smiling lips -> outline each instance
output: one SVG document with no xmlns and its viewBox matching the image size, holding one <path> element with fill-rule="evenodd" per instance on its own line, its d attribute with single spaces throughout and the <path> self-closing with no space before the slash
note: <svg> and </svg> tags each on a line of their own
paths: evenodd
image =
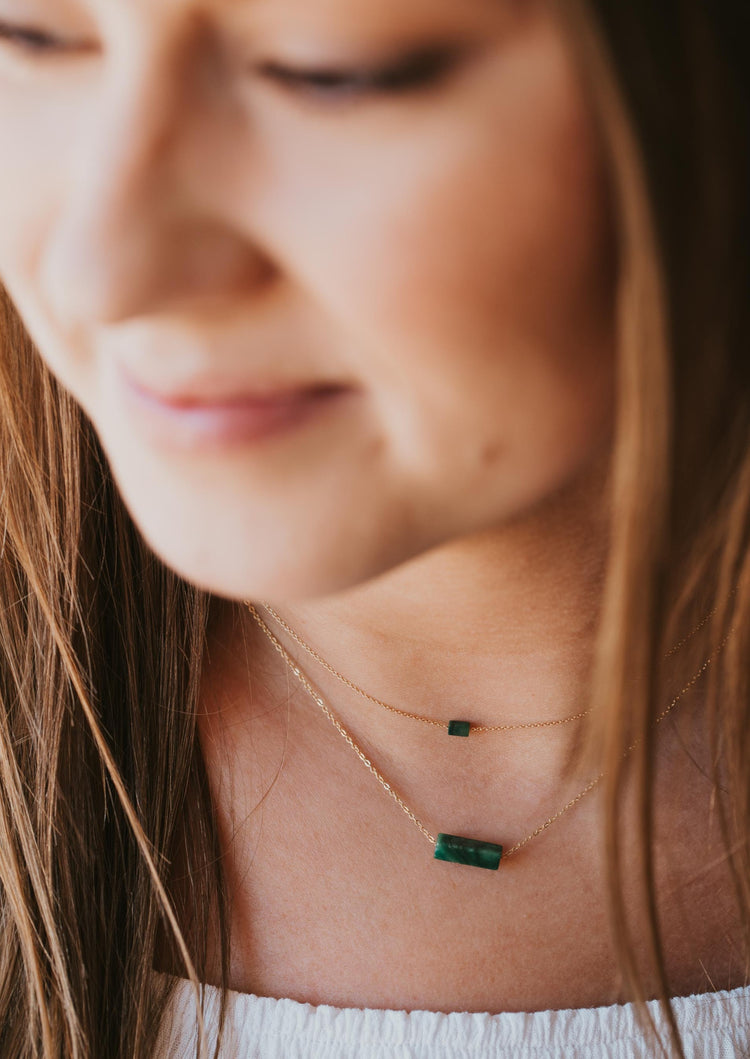
<svg viewBox="0 0 750 1059">
<path fill-rule="evenodd" d="M 299 426 L 352 390 L 348 387 L 332 384 L 284 387 L 256 392 L 228 392 L 208 397 L 201 393 L 201 387 L 191 387 L 178 393 L 164 394 L 150 389 L 121 374 L 123 396 L 129 413 L 133 415 L 150 440 L 171 448 L 194 450 L 222 448 L 255 442 Z"/>
</svg>

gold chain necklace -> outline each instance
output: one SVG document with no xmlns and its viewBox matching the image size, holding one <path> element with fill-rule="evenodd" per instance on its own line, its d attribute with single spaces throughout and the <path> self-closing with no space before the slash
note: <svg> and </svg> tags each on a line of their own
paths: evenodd
<svg viewBox="0 0 750 1059">
<path fill-rule="evenodd" d="M 467 737 L 471 734 L 481 734 L 530 729 L 540 729 L 564 725 L 583 718 L 591 714 L 591 708 L 563 718 L 534 722 L 510 723 L 494 725 L 481 725 L 465 720 L 451 720 L 447 722 L 409 712 L 389 704 L 366 691 L 338 671 L 329 663 L 286 622 L 267 602 L 263 602 L 262 606 L 282 629 L 312 658 L 339 681 L 360 696 L 372 703 L 396 715 L 446 731 L 450 736 Z"/>
<path fill-rule="evenodd" d="M 483 725 L 464 720 L 441 721 L 401 709 L 378 698 L 362 688 L 337 670 L 329 663 L 267 602 L 262 602 L 261 606 L 291 638 L 299 646 L 323 668 L 344 685 L 361 697 L 379 707 L 398 716 L 446 731 L 450 736 L 465 737 L 472 735 L 512 731 L 549 728 L 565 725 L 584 718 L 592 712 L 592 708 L 562 718 L 535 722 L 508 723 L 493 725 Z M 712 610 L 687 636 L 668 651 L 665 657 L 669 657 L 675 653 L 697 633 L 711 617 Z"/>
<path fill-rule="evenodd" d="M 367 756 L 325 701 L 319 692 L 268 626 L 252 603 L 246 602 L 246 606 L 254 619 L 287 666 L 330 722 L 382 787 L 434 848 L 434 859 L 494 870 L 498 869 L 501 860 L 515 855 L 529 843 L 544 832 L 595 788 L 604 777 L 604 772 L 600 773 L 575 796 L 553 815 L 507 850 L 501 845 L 487 841 L 442 833 L 432 834 Z M 656 718 L 653 725 L 661 723 L 683 697 L 699 680 L 717 655 L 713 655 L 704 661 L 700 668 Z M 626 749 L 625 754 L 629 754 L 637 744 L 637 740 Z M 724 649 L 725 639 L 717 650 Z"/>
</svg>

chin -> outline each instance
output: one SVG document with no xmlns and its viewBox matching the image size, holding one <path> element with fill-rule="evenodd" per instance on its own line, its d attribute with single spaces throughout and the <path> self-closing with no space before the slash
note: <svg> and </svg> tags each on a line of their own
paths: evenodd
<svg viewBox="0 0 750 1059">
<path fill-rule="evenodd" d="M 418 543 L 392 540 L 384 541 L 374 534 L 370 537 L 349 533 L 341 525 L 317 532 L 291 533 L 284 528 L 273 532 L 238 532 L 237 526 L 225 519 L 208 521 L 203 511 L 190 520 L 171 518 L 162 513 L 154 518 L 154 508 L 140 514 L 136 506 L 127 506 L 145 542 L 163 564 L 184 580 L 213 595 L 236 601 L 264 599 L 282 604 L 331 596 L 356 587 L 385 574 L 425 550 Z M 190 528 L 174 533 L 174 525 Z"/>
<path fill-rule="evenodd" d="M 158 541 L 147 541 L 160 560 L 179 577 L 203 591 L 231 601 L 264 600 L 280 604 L 330 597 L 354 588 L 385 574 L 397 564 L 347 563 L 334 565 L 328 562 L 306 564 L 296 559 L 291 561 L 285 556 L 268 556 L 262 564 L 256 564 L 243 557 L 234 562 L 226 562 L 201 554 L 185 554 L 184 550 L 176 554 L 174 547 L 161 548 Z"/>
</svg>

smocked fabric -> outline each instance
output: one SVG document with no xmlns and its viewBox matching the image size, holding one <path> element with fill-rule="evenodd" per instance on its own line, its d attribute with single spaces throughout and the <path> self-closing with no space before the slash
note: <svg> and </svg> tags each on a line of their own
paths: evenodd
<svg viewBox="0 0 750 1059">
<path fill-rule="evenodd" d="M 660 1054 L 658 1046 L 640 1027 L 633 1004 L 593 1008 L 527 1013 L 478 1014 L 336 1008 L 230 992 L 228 1013 L 221 1059 L 653 1059 Z M 734 990 L 674 999 L 672 1003 L 687 1059 L 750 1059 L 750 986 Z M 196 1002 L 190 983 L 179 980 L 163 1025 L 156 1059 L 187 1059 L 195 1053 L 197 1039 Z M 205 1022 L 210 1049 L 215 1048 L 219 999 L 218 989 L 205 987 Z M 666 1024 L 656 1001 L 647 1005 L 666 1043 Z"/>
</svg>

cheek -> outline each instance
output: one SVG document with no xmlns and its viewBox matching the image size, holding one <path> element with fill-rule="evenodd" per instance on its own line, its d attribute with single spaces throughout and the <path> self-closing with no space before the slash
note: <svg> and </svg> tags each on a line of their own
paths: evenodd
<svg viewBox="0 0 750 1059">
<path fill-rule="evenodd" d="M 74 84 L 55 92 L 29 83 L 0 84 L 0 158 L 9 162 L 0 166 L 0 279 L 16 305 L 27 329 L 53 372 L 79 397 L 86 393 L 91 364 L 83 353 L 84 343 L 61 335 L 46 311 L 39 293 L 40 264 L 49 234 L 62 213 L 81 130 L 91 106 L 91 95 Z"/>
<path fill-rule="evenodd" d="M 43 80 L 38 84 L 31 78 L 8 79 L 0 68 L 0 157 L 4 162 L 0 167 L 0 264 L 4 268 L 27 267 L 49 219 L 62 204 L 82 127 L 91 108 L 91 98 L 78 84 L 65 82 L 52 87 Z"/>
<path fill-rule="evenodd" d="M 28 135 L 29 141 L 37 149 L 19 149 L 0 116 L 0 126 L 3 130 L 3 141 L 0 145 L 0 157 L 13 158 L 13 164 L 0 166 L 0 276 L 9 287 L 24 289 L 30 287 L 41 251 L 48 218 L 52 212 L 57 197 L 53 178 L 54 158 L 50 158 L 47 151 L 39 150 L 36 134 Z"/>
<path fill-rule="evenodd" d="M 373 319 L 405 338 L 408 348 L 460 348 L 463 358 L 517 348 L 556 351 L 567 345 L 571 351 L 586 345 L 610 322 L 613 284 L 612 249 L 604 179 L 586 111 L 571 79 L 560 76 L 555 94 L 538 85 L 523 106 L 501 105 L 470 129 L 464 129 L 450 153 L 417 177 L 394 211 L 383 202 L 379 222 L 359 239 L 362 299 L 375 292 Z M 356 260 L 350 260 L 349 275 L 356 276 Z M 375 218 L 377 199 L 369 214 Z"/>
<path fill-rule="evenodd" d="M 521 44 L 472 93 L 441 111 L 439 123 L 391 133 L 391 151 L 360 155 L 358 167 L 344 154 L 324 174 L 311 174 L 314 197 L 322 204 L 314 217 L 294 216 L 302 280 L 353 337 L 352 350 L 363 378 L 378 396 L 395 444 L 438 474 L 462 476 L 470 465 L 480 474 L 492 455 L 516 478 L 543 488 L 605 434 L 612 408 L 614 257 L 606 179 L 592 121 L 577 75 L 558 31 L 552 28 Z"/>
<path fill-rule="evenodd" d="M 378 118 L 367 135 L 348 126 L 327 140 L 299 142 L 300 158 L 268 166 L 266 216 L 270 219 L 269 244 L 289 250 L 290 271 L 304 288 L 350 332 L 363 352 L 361 367 L 365 377 L 402 376 L 422 361 L 444 358 L 449 372 L 457 359 L 474 373 L 500 352 L 522 351 L 551 359 L 586 359 L 611 326 L 614 269 L 606 184 L 590 115 L 573 65 L 558 30 L 550 25 L 521 40 L 448 100 L 423 111 L 405 106 L 406 117 Z M 305 172 L 305 188 L 287 183 L 289 173 Z"/>
<path fill-rule="evenodd" d="M 585 445 L 590 435 L 599 435 L 609 412 L 612 385 L 615 269 L 606 184 L 585 110 L 570 84 L 571 93 L 560 92 L 531 110 L 525 123 L 519 113 L 496 125 L 506 134 L 491 140 L 492 125 L 475 141 L 476 150 L 455 158 L 455 167 L 444 167 L 438 180 L 424 184 L 390 231 L 384 224 L 370 258 L 369 290 L 380 292 L 371 320 L 380 348 L 401 379 L 406 374 L 427 400 L 431 392 L 444 423 L 459 391 L 471 395 L 469 421 L 461 424 L 471 437 L 471 423 L 493 434 L 486 445 L 500 447 L 503 438 L 544 468 L 547 453 L 561 454 Z"/>
</svg>

